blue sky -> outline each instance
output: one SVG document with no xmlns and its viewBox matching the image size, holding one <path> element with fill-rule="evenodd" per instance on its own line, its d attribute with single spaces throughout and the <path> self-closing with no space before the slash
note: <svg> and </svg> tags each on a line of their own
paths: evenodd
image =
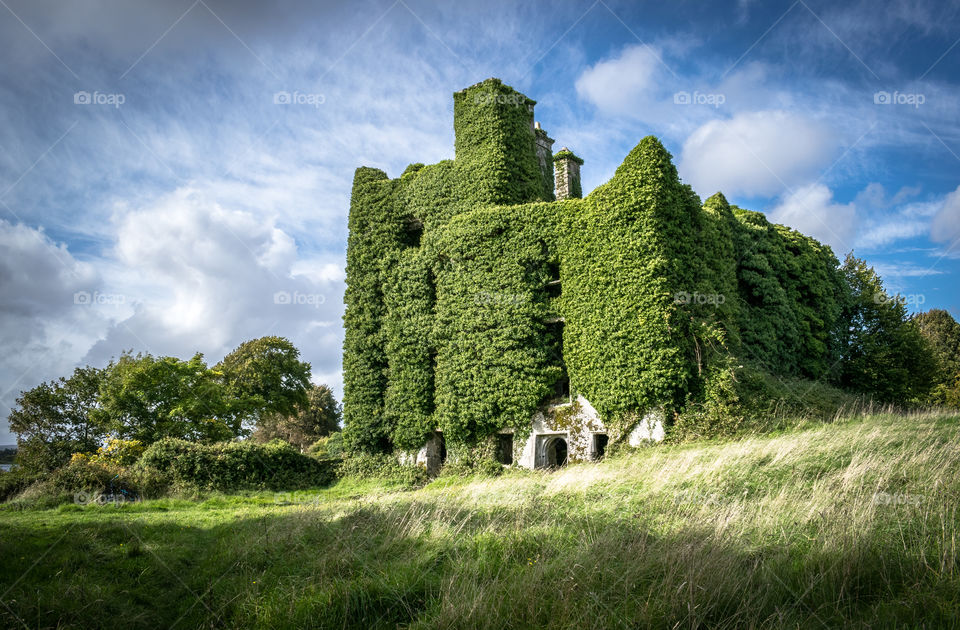
<svg viewBox="0 0 960 630">
<path fill-rule="evenodd" d="M 494 75 L 538 101 L 535 115 L 550 135 L 582 156 L 585 192 L 606 180 L 631 148 L 646 134 L 658 135 L 673 155 L 681 175 L 704 198 L 721 189 L 731 201 L 828 242 L 840 258 L 851 249 L 880 270 L 889 288 L 904 295 L 912 309 L 946 308 L 960 319 L 960 115 L 960 5 L 941 2 L 676 2 L 442 3 L 414 0 L 333 3 L 194 0 L 134 3 L 124 0 L 0 0 L 0 338 L 0 413 L 5 418 L 18 392 L 87 364 L 102 365 L 125 349 L 186 357 L 199 350 L 212 362 L 246 339 L 274 333 L 292 339 L 314 367 L 314 379 L 340 388 L 341 315 L 350 182 L 356 165 L 376 166 L 397 177 L 408 163 L 453 158 L 452 92 Z M 0 445 L 14 441 L 0 422 Z"/>
</svg>

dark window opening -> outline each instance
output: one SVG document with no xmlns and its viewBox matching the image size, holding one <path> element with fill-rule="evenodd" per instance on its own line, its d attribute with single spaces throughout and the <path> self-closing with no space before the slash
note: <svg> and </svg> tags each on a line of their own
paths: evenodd
<svg viewBox="0 0 960 630">
<path fill-rule="evenodd" d="M 556 298 L 560 297 L 561 293 L 560 268 L 558 263 L 550 263 L 547 267 L 547 274 L 548 278 L 546 284 L 546 293 L 549 298 Z"/>
<path fill-rule="evenodd" d="M 547 264 L 548 277 L 550 281 L 559 281 L 560 277 L 560 266 L 558 262 L 552 262 Z"/>
<path fill-rule="evenodd" d="M 594 455 L 595 459 L 600 459 L 604 457 L 606 448 L 608 443 L 608 435 L 604 434 L 594 434 Z"/>
<path fill-rule="evenodd" d="M 564 466 L 567 462 L 567 444 L 565 439 L 558 437 L 550 442 L 547 448 L 547 463 L 549 467 L 559 467 Z"/>
<path fill-rule="evenodd" d="M 571 395 L 570 386 L 570 382 L 563 356 L 563 338 L 564 322 L 560 319 L 546 323 L 546 331 L 548 342 L 547 346 L 550 354 L 549 358 L 551 365 L 560 368 L 560 374 L 553 386 L 553 397 L 564 402 L 569 401 Z"/>
<path fill-rule="evenodd" d="M 507 465 L 511 465 L 513 462 L 513 434 L 498 434 L 497 439 L 497 461 L 502 464 Z"/>
<path fill-rule="evenodd" d="M 546 291 L 548 298 L 555 299 L 560 297 L 562 293 L 562 286 L 559 280 L 557 280 L 548 283 L 546 287 Z"/>
<path fill-rule="evenodd" d="M 407 221 L 405 232 L 405 244 L 409 247 L 419 247 L 424 229 L 423 223 L 418 219 L 412 218 Z"/>
<path fill-rule="evenodd" d="M 445 443 L 445 439 L 442 433 L 438 433 L 439 448 L 439 452 L 441 465 L 445 463 L 447 458 L 447 452 Z"/>
</svg>

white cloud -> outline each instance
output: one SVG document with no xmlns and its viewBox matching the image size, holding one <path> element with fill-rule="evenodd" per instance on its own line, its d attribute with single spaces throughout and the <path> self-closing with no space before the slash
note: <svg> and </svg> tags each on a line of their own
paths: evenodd
<svg viewBox="0 0 960 630">
<path fill-rule="evenodd" d="M 273 218 L 224 207 L 192 187 L 178 189 L 149 206 L 125 213 L 117 219 L 116 243 L 109 268 L 114 284 L 134 296 L 135 311 L 130 318 L 116 324 L 91 350 L 86 360 L 99 364 L 127 348 L 184 356 L 201 350 L 212 362 L 247 339 L 268 335 L 287 336 L 315 366 L 316 373 L 335 374 L 339 371 L 340 328 L 343 272 L 339 256 L 302 258 L 293 237 L 278 226 Z"/>
<path fill-rule="evenodd" d="M 911 278 L 926 277 L 936 275 L 940 275 L 945 272 L 929 266 L 923 266 L 912 263 L 875 263 L 871 265 L 879 275 L 885 279 L 890 278 Z M 897 291 L 902 287 L 892 285 L 887 289 L 892 288 Z"/>
<path fill-rule="evenodd" d="M 889 222 L 878 224 L 862 233 L 856 240 L 857 247 L 868 248 L 874 248 L 884 246 L 897 241 L 920 236 L 928 230 L 928 222 L 916 220 L 894 220 Z"/>
<path fill-rule="evenodd" d="M 681 175 L 704 197 L 720 191 L 728 195 L 774 195 L 802 181 L 817 170 L 827 166 L 826 161 L 834 149 L 835 141 L 826 125 L 805 116 L 784 111 L 774 110 L 738 114 L 728 121 L 713 120 L 696 129 L 684 143 L 678 167 Z"/>
<path fill-rule="evenodd" d="M 657 89 L 656 78 L 662 69 L 659 52 L 646 46 L 637 45 L 625 48 L 618 57 L 600 62 L 584 71 L 577 80 L 575 86 L 578 94 L 605 112 L 620 114 L 638 114 L 637 109 L 639 105 L 649 100 L 649 94 Z"/>
<path fill-rule="evenodd" d="M 35 386 L 38 382 L 67 374 L 110 322 L 129 310 L 124 304 L 116 304 L 115 294 L 103 289 L 102 280 L 93 265 L 75 259 L 63 244 L 55 243 L 41 230 L 0 220 L 0 282 L 3 298 L 0 302 L 0 340 L 4 353 L 0 368 L 0 412 L 5 419 L 19 392 Z M 9 443 L 13 440 L 0 429 L 0 444 Z"/>
<path fill-rule="evenodd" d="M 852 249 L 857 225 L 857 213 L 854 203 L 842 204 L 834 202 L 832 192 L 824 184 L 810 184 L 797 189 L 785 196 L 778 205 L 769 214 L 772 221 L 786 225 L 831 246 L 835 254 L 841 257 Z"/>
<path fill-rule="evenodd" d="M 933 241 L 947 244 L 947 250 L 951 251 L 960 248 L 960 185 L 958 188 L 946 196 L 942 207 L 933 218 L 931 225 L 930 236 Z"/>
</svg>

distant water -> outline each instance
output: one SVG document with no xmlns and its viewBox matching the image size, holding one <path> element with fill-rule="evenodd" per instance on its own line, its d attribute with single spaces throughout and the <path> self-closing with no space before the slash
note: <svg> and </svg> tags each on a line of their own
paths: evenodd
<svg viewBox="0 0 960 630">
<path fill-rule="evenodd" d="M 0 470 L 7 471 L 11 470 L 12 464 L 0 464 Z"/>
</svg>

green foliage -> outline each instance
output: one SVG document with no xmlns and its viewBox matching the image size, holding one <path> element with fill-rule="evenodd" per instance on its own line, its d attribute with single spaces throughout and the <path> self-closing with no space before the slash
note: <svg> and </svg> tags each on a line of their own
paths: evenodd
<svg viewBox="0 0 960 630">
<path fill-rule="evenodd" d="M 414 486 L 423 484 L 427 479 L 425 469 L 413 465 L 401 464 L 395 456 L 390 454 L 373 454 L 360 452 L 350 454 L 339 463 L 337 471 L 338 477 L 344 478 L 367 479 L 381 479 L 401 482 L 406 485 Z"/>
<path fill-rule="evenodd" d="M 282 415 L 277 412 L 269 413 L 262 416 L 252 437 L 258 442 L 263 443 L 279 438 L 299 448 L 302 452 L 319 439 L 339 430 L 339 424 L 341 417 L 341 408 L 329 387 L 325 385 L 311 385 L 306 393 L 307 403 L 291 415 Z"/>
<path fill-rule="evenodd" d="M 851 300 L 847 317 L 850 327 L 844 350 L 844 361 L 841 381 L 844 386 L 854 391 L 872 394 L 878 401 L 886 403 L 923 402 L 936 379 L 937 365 L 932 346 L 921 333 L 919 323 L 909 319 L 904 304 L 885 292 L 881 278 L 863 261 L 848 254 L 843 267 L 844 275 L 850 289 Z"/>
<path fill-rule="evenodd" d="M 207 367 L 200 353 L 186 361 L 171 357 L 154 357 L 148 354 L 125 354 L 107 368 L 100 390 L 99 407 L 90 414 L 122 439 L 137 440 L 147 445 L 166 437 L 170 437 L 207 442 L 230 439 L 242 433 L 241 418 L 232 412 L 231 401 L 217 379 L 217 375 Z"/>
<path fill-rule="evenodd" d="M 495 459 L 489 443 L 484 443 L 471 448 L 462 448 L 458 450 L 456 456 L 444 463 L 441 474 L 447 477 L 495 477 L 504 473 L 504 466 Z"/>
<path fill-rule="evenodd" d="M 536 152 L 533 125 L 533 114 L 535 102 L 496 79 L 489 79 L 453 94 L 456 163 L 458 172 L 456 179 L 456 195 L 458 199 L 469 200 L 478 205 L 501 205 L 522 203 L 536 200 L 549 201 L 553 197 L 542 177 Z"/>
<path fill-rule="evenodd" d="M 503 428 L 522 426 L 546 397 L 561 374 L 560 360 L 548 334 L 546 322 L 554 307 L 545 289 L 555 263 L 553 209 L 545 203 L 507 208 L 482 209 L 459 215 L 430 243 L 439 258 L 436 275 L 437 298 L 434 332 L 437 346 L 436 369 L 436 421 L 449 445 L 472 443 Z"/>
<path fill-rule="evenodd" d="M 336 431 L 327 436 L 318 438 L 315 442 L 308 447 L 307 454 L 313 457 L 321 459 L 336 459 L 341 458 L 345 455 L 343 437 L 342 431 Z"/>
<path fill-rule="evenodd" d="M 933 350 L 937 363 L 938 374 L 935 380 L 935 384 L 930 396 L 930 402 L 934 404 L 944 404 L 955 408 L 960 407 L 960 326 L 947 311 L 940 309 L 933 309 L 927 312 L 914 315 L 913 320 L 917 325 L 921 334 L 926 338 Z"/>
<path fill-rule="evenodd" d="M 90 459 L 94 461 L 98 461 L 118 466 L 128 466 L 134 463 L 143 453 L 145 449 L 145 445 L 139 440 L 124 440 L 116 438 L 110 438 L 105 444 L 99 447 L 97 451 Z"/>
<path fill-rule="evenodd" d="M 813 379 L 830 376 L 840 358 L 841 345 L 840 340 L 844 326 L 842 314 L 847 302 L 847 290 L 837 268 L 839 264 L 829 248 L 793 230 L 770 224 L 762 214 L 732 207 L 735 218 L 734 249 L 738 254 L 739 314 L 738 323 L 746 360 L 756 363 L 771 373 L 802 376 Z"/>
<path fill-rule="evenodd" d="M 707 227 L 697 198 L 678 178 L 669 154 L 654 137 L 647 137 L 630 154 L 610 181 L 592 192 L 583 202 L 561 206 L 569 209 L 561 235 L 560 274 L 563 290 L 560 307 L 565 319 L 564 354 L 570 373 L 572 389 L 583 394 L 606 419 L 664 404 L 679 404 L 696 375 L 695 357 L 698 337 L 704 334 L 698 322 L 709 317 L 709 305 L 681 299 L 677 296 L 712 293 L 706 285 L 702 233 Z"/>
<path fill-rule="evenodd" d="M 95 368 L 76 368 L 71 376 L 39 385 L 30 390 L 22 392 L 9 416 L 10 431 L 18 434 L 18 449 L 16 458 L 18 466 L 27 470 L 37 472 L 53 470 L 66 463 L 74 452 L 94 452 L 107 431 L 105 422 L 92 413 L 98 408 L 99 390 L 106 371 Z"/>
<path fill-rule="evenodd" d="M 307 390 L 310 386 L 310 364 L 299 360 L 299 350 L 288 340 L 282 337 L 268 336 L 244 342 L 213 368 L 225 386 L 225 394 L 231 398 L 234 411 L 256 420 L 266 414 L 292 415 L 308 404 Z"/>
<path fill-rule="evenodd" d="M 206 445 L 166 437 L 148 447 L 139 461 L 138 466 L 163 476 L 174 486 L 213 490 L 261 489 L 284 490 L 322 486 L 331 482 L 334 475 L 333 464 L 302 455 L 287 443 L 277 440 L 264 445 L 250 442 L 231 442 Z"/>
<path fill-rule="evenodd" d="M 133 488 L 119 479 L 124 473 L 123 467 L 108 461 L 95 459 L 81 455 L 75 455 L 67 465 L 54 472 L 50 478 L 53 488 L 67 493 L 84 492 L 96 493 L 108 491 L 112 486 L 118 489 L 122 487 L 128 491 Z"/>
<path fill-rule="evenodd" d="M 533 101 L 493 79 L 454 94 L 456 159 L 429 166 L 411 165 L 398 180 L 390 180 L 378 169 L 360 168 L 355 174 L 349 222 L 344 354 L 344 406 L 345 440 L 352 449 L 386 453 L 394 446 L 414 447 L 439 424 L 433 413 L 440 404 L 436 398 L 435 365 L 441 351 L 434 326 L 437 275 L 443 273 L 442 252 L 430 245 L 452 218 L 479 206 L 552 199 L 552 182 L 545 181 L 537 158 L 533 128 Z M 503 422 L 500 413 L 491 423 Z"/>
<path fill-rule="evenodd" d="M 583 165 L 584 163 L 583 159 L 576 155 L 572 151 L 568 150 L 562 150 L 556 153 L 553 158 L 554 162 L 559 162 L 565 159 L 569 159 L 575 162 L 580 165 Z"/>
<path fill-rule="evenodd" d="M 388 360 L 388 383 L 385 393 L 384 420 L 391 429 L 390 440 L 401 449 L 419 448 L 433 428 L 434 394 L 434 347 L 432 343 L 433 307 L 435 301 L 433 272 L 429 265 L 429 257 L 415 247 L 403 251 L 385 271 L 385 286 L 390 287 L 385 299 L 387 311 L 384 323 L 385 349 Z"/>
<path fill-rule="evenodd" d="M 12 499 L 43 477 L 43 473 L 36 472 L 32 472 L 19 468 L 15 468 L 10 471 L 4 472 L 0 472 L 0 503 L 8 501 Z"/>
<path fill-rule="evenodd" d="M 384 420 L 384 394 L 387 383 L 387 364 L 382 327 L 385 310 L 381 278 L 381 266 L 383 258 L 400 247 L 401 224 L 390 215 L 396 183 L 387 179 L 386 174 L 376 169 L 358 168 L 355 174 L 348 225 L 350 233 L 348 238 L 346 271 L 348 279 L 344 300 L 346 305 L 344 320 L 345 335 L 343 356 L 345 437 L 349 443 L 371 450 L 388 449 L 390 431 Z"/>
<path fill-rule="evenodd" d="M 559 380 L 569 377 L 571 392 L 585 396 L 615 433 L 625 435 L 636 420 L 654 408 L 682 419 L 695 432 L 730 432 L 749 414 L 737 371 L 843 384 L 884 399 L 904 393 L 920 401 L 919 381 L 930 376 L 920 369 L 909 389 L 884 390 L 885 370 L 898 368 L 890 361 L 859 361 L 849 340 L 867 334 L 851 288 L 830 248 L 787 228 L 769 223 L 763 214 L 731 206 L 719 192 L 704 203 L 680 180 L 669 153 L 655 137 L 646 137 L 631 151 L 610 181 L 583 198 L 554 202 L 539 165 L 532 112 L 534 102 L 493 78 L 454 94 L 455 160 L 427 166 L 413 164 L 393 181 L 378 169 L 360 168 L 355 173 L 349 223 L 344 355 L 344 439 L 347 450 L 380 453 L 418 448 L 433 431 L 441 430 L 451 450 L 470 449 L 501 429 L 529 430 L 531 415 L 552 399 Z M 905 351 L 910 361 L 920 361 L 905 334 L 890 356 Z M 583 162 L 569 151 L 560 151 L 553 160 Z"/>
<path fill-rule="evenodd" d="M 677 415 L 667 437 L 672 442 L 732 437 L 749 433 L 765 433 L 783 429 L 801 420 L 828 422 L 845 414 L 852 415 L 870 409 L 869 401 L 860 396 L 840 389 L 825 382 L 772 374 L 751 364 L 736 365 L 729 361 L 716 367 L 718 373 L 708 375 L 706 388 L 701 396 L 689 399 L 687 404 Z"/>
</svg>

